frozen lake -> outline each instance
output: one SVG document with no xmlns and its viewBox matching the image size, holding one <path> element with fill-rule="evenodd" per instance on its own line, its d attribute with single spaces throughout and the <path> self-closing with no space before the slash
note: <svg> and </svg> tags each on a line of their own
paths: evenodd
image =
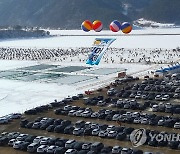
<svg viewBox="0 0 180 154">
<path fill-rule="evenodd" d="M 126 69 L 129 75 L 142 76 L 148 73 L 149 71 L 154 70 L 167 65 L 168 64 L 153 64 L 147 65 L 143 63 L 114 63 L 116 64 L 102 62 L 100 65 L 91 67 L 84 62 L 79 62 L 79 58 L 83 57 L 79 55 L 70 61 L 70 58 L 62 62 L 50 60 L 34 61 L 0 60 L 0 90 L 0 116 L 14 112 L 21 112 L 34 107 L 52 102 L 55 99 L 60 100 L 69 95 L 70 96 L 80 93 L 84 93 L 85 90 L 94 89 L 109 84 L 117 76 L 117 72 Z M 113 33 L 109 31 L 103 31 L 100 33 L 91 32 L 86 34 L 82 31 L 61 31 L 51 30 L 50 33 L 57 36 L 39 39 L 30 38 L 28 39 L 22 39 L 0 40 L 0 47 L 30 48 L 65 48 L 88 47 L 90 48 L 95 38 L 99 37 L 108 38 L 116 38 L 116 40 L 110 47 L 125 48 L 138 48 L 153 49 L 157 48 L 172 49 L 180 46 L 180 35 L 173 35 L 176 34 L 180 34 L 180 28 L 176 28 L 172 29 L 157 29 L 135 30 L 130 34 L 128 35 Z M 155 62 L 163 58 L 166 58 L 166 53 L 164 52 L 158 55 L 155 59 Z M 116 60 L 118 58 L 116 54 L 110 53 L 111 57 Z M 141 58 L 142 51 L 136 51 L 139 55 L 135 58 Z M 125 50 L 123 55 L 127 60 L 129 56 Z M 178 61 L 178 55 L 176 55 L 176 61 Z"/>
<path fill-rule="evenodd" d="M 57 47 L 61 48 L 78 47 L 91 47 L 92 44 L 95 38 L 102 38 L 100 37 L 107 38 L 116 38 L 116 41 L 110 46 L 112 47 L 123 48 L 175 48 L 179 46 L 180 46 L 180 28 L 169 28 L 167 29 L 148 29 L 134 30 L 129 34 L 125 35 L 120 32 L 116 33 L 114 33 L 110 31 L 105 31 L 105 30 L 99 33 L 92 31 L 88 32 L 84 32 L 81 30 L 50 30 L 51 35 L 56 35 L 56 36 L 48 38 L 30 39 L 21 39 L 1 40 L 0 45 L 0 47 L 23 47 L 50 48 Z"/>
</svg>

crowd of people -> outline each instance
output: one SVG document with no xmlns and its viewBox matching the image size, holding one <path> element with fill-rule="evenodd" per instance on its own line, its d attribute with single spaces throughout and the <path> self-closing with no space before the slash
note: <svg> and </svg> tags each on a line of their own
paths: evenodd
<svg viewBox="0 0 180 154">
<path fill-rule="evenodd" d="M 19 48 L 5 47 L 1 47 L 0 50 L 0 59 L 13 60 L 44 60 L 61 61 L 61 62 L 65 61 L 70 62 L 68 61 L 75 62 L 83 62 L 87 60 L 88 56 L 91 52 L 92 48 L 39 48 Z M 118 48 L 109 48 L 104 55 L 102 59 L 102 63 L 134 63 L 155 64 L 172 64 L 177 60 L 180 58 L 180 49 L 149 49 L 142 49 L 138 48 L 134 49 Z"/>
</svg>

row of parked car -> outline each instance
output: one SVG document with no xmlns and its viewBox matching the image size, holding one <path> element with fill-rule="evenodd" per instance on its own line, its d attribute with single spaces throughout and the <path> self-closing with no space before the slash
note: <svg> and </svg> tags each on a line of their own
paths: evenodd
<svg viewBox="0 0 180 154">
<path fill-rule="evenodd" d="M 116 97 L 115 98 L 111 98 L 109 97 L 105 98 L 102 96 L 98 96 L 96 97 L 88 98 L 84 98 L 84 104 L 86 105 L 95 106 L 95 105 L 100 107 L 109 106 L 114 107 L 127 109 L 138 110 L 144 110 L 148 107 L 147 104 L 145 104 L 141 103 L 134 99 L 120 99 Z"/>
<path fill-rule="evenodd" d="M 154 114 L 150 114 L 141 112 L 142 113 L 136 112 L 131 112 L 123 110 L 116 110 L 100 109 L 99 111 L 95 112 L 90 108 L 83 108 L 76 106 L 67 105 L 63 107 L 65 108 L 60 108 L 55 110 L 55 114 L 67 115 L 69 116 L 76 117 L 91 118 L 104 119 L 108 121 L 118 121 L 128 123 L 139 124 L 152 125 L 169 127 L 173 128 L 180 129 L 180 118 L 176 118 L 171 116 L 162 116 Z"/>
<path fill-rule="evenodd" d="M 76 100 L 80 100 L 79 99 L 84 97 L 84 95 L 82 94 L 77 94 L 77 95 L 70 97 L 64 98 L 64 99 L 60 101 L 54 100 L 54 102 L 52 102 L 46 105 L 42 105 L 31 109 L 25 111 L 24 113 L 28 115 L 35 115 L 39 113 L 47 111 L 55 107 L 57 107 L 65 105 L 69 103 L 71 103 Z"/>
<path fill-rule="evenodd" d="M 180 105 L 179 104 L 175 104 L 167 103 L 159 102 L 161 103 L 154 103 L 151 107 L 152 111 L 155 112 L 162 112 L 174 114 L 179 114 L 180 112 Z"/>
<path fill-rule="evenodd" d="M 139 83 L 135 83 L 127 84 L 123 87 L 123 90 L 120 90 L 120 91 L 114 88 L 112 88 L 107 91 L 107 95 L 110 96 L 116 96 L 124 98 L 128 98 L 128 97 L 132 98 L 148 100 L 156 100 L 167 101 L 173 98 L 177 99 L 180 98 L 180 83 L 179 79 L 174 80 L 174 78 L 171 79 L 173 80 L 166 80 L 162 78 L 145 78 L 147 79 Z"/>
<path fill-rule="evenodd" d="M 0 124 L 6 124 L 10 123 L 13 119 L 20 119 L 22 115 L 21 113 L 11 113 L 13 114 L 9 114 L 5 116 L 1 117 L 0 118 Z"/>
<path fill-rule="evenodd" d="M 154 91 L 138 90 L 134 90 L 133 86 L 132 85 L 130 86 L 126 86 L 124 89 L 120 90 L 116 90 L 115 88 L 111 88 L 107 91 L 107 95 L 110 96 L 115 96 L 121 98 L 131 98 L 147 100 L 151 100 L 166 101 L 170 100 L 172 98 L 176 99 L 180 98 L 180 93 L 173 92 L 169 93 L 171 92 L 158 92 Z"/>
<path fill-rule="evenodd" d="M 104 124 L 100 124 L 94 123 L 87 121 L 88 122 L 81 120 L 74 123 L 70 122 L 72 121 L 59 119 L 45 118 L 40 117 L 36 119 L 34 120 L 36 121 L 30 122 L 32 126 L 31 128 L 35 129 L 40 129 L 44 130 L 45 129 L 49 132 L 53 132 L 67 134 L 79 136 L 96 136 L 101 138 L 116 139 L 122 141 L 130 141 L 130 135 L 134 129 L 135 128 L 130 127 L 118 126 Z M 160 134 L 160 132 L 151 130 L 146 130 L 147 134 L 148 138 L 149 137 L 146 144 L 150 145 L 151 146 L 168 146 L 171 148 L 180 149 L 179 141 L 175 142 L 167 141 L 162 141 L 159 143 L 155 142 L 157 141 L 152 141 L 151 142 L 149 133 L 154 134 Z M 48 125 L 45 124 L 52 120 L 52 123 Z M 166 124 L 170 123 L 171 121 L 167 119 Z M 24 122 L 25 121 L 21 122 L 21 127 L 23 122 L 24 124 Z M 28 127 L 25 125 L 26 128 L 30 128 L 31 127 Z M 136 114 L 133 115 L 139 114 L 138 111 Z M 172 134 L 170 133 L 168 133 L 164 132 L 167 134 Z M 176 135 L 178 134 L 173 133 L 171 133 Z M 47 125 L 46 126 L 46 127 L 43 126 Z"/>
<path fill-rule="evenodd" d="M 12 133 L 3 132 L 0 137 L 0 141 L 0 145 L 7 145 L 11 146 L 15 149 L 18 150 L 22 150 L 26 151 L 30 153 L 55 154 L 110 154 L 108 153 L 117 154 L 125 154 L 129 153 L 134 154 L 143 154 L 143 150 L 129 148 L 125 148 L 118 146 L 113 146 L 115 147 L 109 146 L 105 146 L 103 143 L 99 142 L 93 142 L 95 143 L 87 142 L 77 141 L 73 139 L 54 138 L 42 136 L 38 136 L 27 134 L 21 134 L 18 132 L 10 132 Z M 2 140 L 5 142 L 1 142 Z"/>
</svg>

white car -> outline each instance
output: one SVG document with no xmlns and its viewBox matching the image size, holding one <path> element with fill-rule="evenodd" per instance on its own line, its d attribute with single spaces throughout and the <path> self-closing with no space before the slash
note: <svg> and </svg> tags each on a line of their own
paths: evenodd
<svg viewBox="0 0 180 154">
<path fill-rule="evenodd" d="M 174 125 L 174 128 L 179 129 L 180 129 L 180 122 L 176 122 Z"/>
<path fill-rule="evenodd" d="M 159 105 L 153 105 L 152 107 L 152 111 L 155 112 L 157 112 L 159 109 Z"/>
<path fill-rule="evenodd" d="M 104 138 L 102 137 L 106 137 L 108 135 L 108 131 L 107 130 L 103 130 L 99 132 L 98 136 Z"/>
<path fill-rule="evenodd" d="M 164 125 L 164 121 L 165 120 L 161 119 L 159 120 L 157 125 L 159 126 L 163 126 Z"/>
<path fill-rule="evenodd" d="M 99 125 L 95 123 L 92 123 L 91 126 L 92 130 L 93 129 L 99 128 Z"/>
<path fill-rule="evenodd" d="M 146 118 L 144 118 L 141 120 L 141 124 L 148 124 L 149 122 L 150 121 Z"/>
<path fill-rule="evenodd" d="M 46 122 L 49 118 L 46 117 L 44 118 L 40 121 L 41 124 L 42 122 L 42 124 Z"/>
<path fill-rule="evenodd" d="M 22 141 L 16 141 L 15 143 L 14 141 L 13 148 L 15 149 L 19 149 L 22 143 L 25 143 Z"/>
<path fill-rule="evenodd" d="M 52 145 L 48 147 L 46 151 L 48 153 L 52 153 L 53 154 L 58 147 L 59 146 Z"/>
<path fill-rule="evenodd" d="M 81 128 L 75 128 L 73 131 L 73 135 L 81 135 L 83 133 L 83 129 Z"/>
<path fill-rule="evenodd" d="M 95 118 L 99 117 L 100 114 L 97 112 L 95 112 L 91 114 L 91 118 Z"/>
<path fill-rule="evenodd" d="M 79 110 L 76 112 L 75 113 L 77 117 L 81 117 L 83 112 L 85 111 L 83 110 Z"/>
<path fill-rule="evenodd" d="M 120 153 L 122 148 L 119 146 L 114 146 L 112 149 L 112 154 L 119 154 Z"/>
<path fill-rule="evenodd" d="M 109 131 L 110 131 L 116 127 L 113 125 L 109 125 L 106 130 Z"/>
<path fill-rule="evenodd" d="M 165 101 L 170 100 L 170 96 L 169 95 L 165 95 L 162 97 L 162 101 Z"/>
<path fill-rule="evenodd" d="M 137 124 L 141 123 L 141 118 L 135 118 L 133 121 L 133 123 Z"/>
<path fill-rule="evenodd" d="M 67 154 L 77 154 L 77 150 L 75 149 L 69 149 L 64 153 Z"/>
<path fill-rule="evenodd" d="M 82 145 L 82 149 L 85 150 L 89 150 L 91 146 L 91 143 L 85 143 Z"/>
<path fill-rule="evenodd" d="M 71 105 L 68 105 L 64 106 L 64 108 L 65 111 L 69 111 L 73 108 L 72 107 Z"/>
<path fill-rule="evenodd" d="M 88 111 L 84 111 L 82 114 L 82 118 L 83 117 L 87 118 L 91 116 L 92 112 Z"/>
<path fill-rule="evenodd" d="M 17 140 L 15 139 L 11 139 L 8 143 L 9 146 L 13 146 L 14 144 Z"/>
<path fill-rule="evenodd" d="M 113 138 L 117 136 L 117 131 L 109 131 L 108 136 L 109 138 Z"/>
<path fill-rule="evenodd" d="M 9 134 L 8 132 L 2 132 L 0 136 L 5 136 Z"/>
<path fill-rule="evenodd" d="M 99 134 L 100 130 L 101 129 L 97 128 L 92 131 L 92 135 L 97 136 Z"/>
<path fill-rule="evenodd" d="M 131 115 L 131 117 L 135 118 L 140 117 L 140 113 L 138 112 L 133 112 Z"/>
<path fill-rule="evenodd" d="M 158 101 L 162 100 L 162 99 L 161 95 L 156 95 L 155 100 L 159 100 Z"/>
<path fill-rule="evenodd" d="M 70 116 L 74 116 L 75 114 L 76 111 L 77 113 L 77 110 L 70 110 L 68 114 Z"/>
<path fill-rule="evenodd" d="M 113 121 L 117 121 L 119 119 L 120 115 L 121 114 L 115 114 L 112 119 Z"/>
<path fill-rule="evenodd" d="M 44 153 L 42 154 L 46 153 L 46 152 L 49 147 L 48 145 L 42 145 L 37 148 L 37 153 Z"/>
<path fill-rule="evenodd" d="M 92 123 L 88 121 L 88 122 L 85 123 L 85 128 L 90 128 Z"/>
<path fill-rule="evenodd" d="M 18 141 L 20 141 L 24 138 L 28 136 L 28 134 L 21 134 L 15 139 Z"/>
<path fill-rule="evenodd" d="M 8 123 L 8 119 L 4 118 L 0 118 L 0 124 L 7 124 Z"/>
<path fill-rule="evenodd" d="M 65 148 L 72 148 L 75 143 L 76 143 L 75 140 L 68 140 L 65 144 Z"/>
<path fill-rule="evenodd" d="M 41 145 L 47 145 L 49 140 L 52 138 L 46 137 L 45 137 L 41 139 L 40 144 Z"/>
<path fill-rule="evenodd" d="M 40 141 L 45 137 L 41 136 L 37 136 L 33 141 L 33 143 L 40 143 Z"/>
</svg>

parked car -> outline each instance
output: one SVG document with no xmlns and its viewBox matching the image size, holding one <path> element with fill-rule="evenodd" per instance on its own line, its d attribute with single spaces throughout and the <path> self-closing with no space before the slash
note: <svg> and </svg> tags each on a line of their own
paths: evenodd
<svg viewBox="0 0 180 154">
<path fill-rule="evenodd" d="M 15 143 L 14 141 L 13 148 L 16 149 L 20 149 L 21 145 L 22 143 L 23 145 L 23 141 L 16 141 Z"/>
<path fill-rule="evenodd" d="M 33 143 L 40 143 L 40 141 L 45 137 L 43 136 L 37 136 L 33 141 Z"/>
<path fill-rule="evenodd" d="M 93 143 L 92 142 L 90 150 L 96 152 L 100 151 L 104 146 L 103 143 L 97 142 Z"/>
<path fill-rule="evenodd" d="M 77 150 L 75 149 L 69 149 L 64 153 L 67 154 L 77 154 Z"/>
<path fill-rule="evenodd" d="M 109 131 L 108 133 L 108 137 L 111 138 L 115 138 L 116 137 L 118 132 L 116 131 Z"/>
<path fill-rule="evenodd" d="M 119 146 L 114 146 L 112 149 L 112 154 L 119 154 L 120 153 L 122 148 Z"/>
<path fill-rule="evenodd" d="M 37 143 L 33 143 L 29 144 L 27 148 L 27 152 L 34 153 L 36 152 L 38 147 L 39 147 L 39 144 Z"/>
<path fill-rule="evenodd" d="M 73 131 L 73 135 L 78 135 L 76 136 L 82 135 L 84 129 L 82 128 L 75 128 Z"/>
<path fill-rule="evenodd" d="M 14 144 L 17 140 L 16 139 L 13 139 L 9 140 L 8 144 L 9 146 L 13 146 Z"/>
<path fill-rule="evenodd" d="M 68 140 L 65 144 L 65 148 L 71 149 L 72 147 L 73 149 L 74 144 L 75 146 L 76 141 L 74 140 Z"/>
<path fill-rule="evenodd" d="M 82 145 L 82 149 L 85 150 L 90 150 L 91 146 L 92 143 L 85 143 Z"/>
<path fill-rule="evenodd" d="M 46 153 L 46 150 L 50 147 L 47 145 L 42 145 L 37 148 L 37 153 L 42 153 L 42 154 Z"/>
<path fill-rule="evenodd" d="M 179 129 L 180 129 L 180 122 L 176 122 L 174 125 L 174 128 Z"/>
<path fill-rule="evenodd" d="M 55 151 L 58 147 L 59 149 L 59 147 L 55 145 L 52 145 L 48 147 L 46 151 L 46 153 L 50 154 L 54 154 Z"/>
</svg>

